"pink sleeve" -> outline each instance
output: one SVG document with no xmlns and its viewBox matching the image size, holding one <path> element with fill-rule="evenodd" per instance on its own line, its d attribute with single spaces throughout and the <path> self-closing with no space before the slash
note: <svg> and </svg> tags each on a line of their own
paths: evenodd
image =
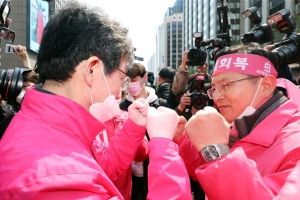
<svg viewBox="0 0 300 200">
<path fill-rule="evenodd" d="M 149 190 L 148 194 L 147 199 L 151 200 L 154 199 L 183 199 L 187 200 L 192 199 L 190 185 L 190 181 L 184 164 L 181 158 L 178 153 L 178 148 L 176 144 L 169 139 L 161 138 L 152 138 L 149 143 L 149 154 L 150 162 L 148 168 L 148 186 Z"/>
<path fill-rule="evenodd" d="M 103 142 L 98 143 L 96 144 L 94 143 L 91 148 L 93 152 L 95 159 L 102 168 L 109 178 L 113 181 L 117 179 L 120 174 L 126 173 L 132 162 L 136 154 L 137 150 L 145 136 L 146 128 L 137 125 L 129 119 L 123 124 L 123 126 L 111 139 L 108 146 L 105 146 Z"/>
<path fill-rule="evenodd" d="M 149 156 L 148 155 L 149 152 L 148 147 L 148 141 L 146 137 L 147 136 L 145 136 L 142 142 L 138 148 L 137 152 L 135 156 L 134 161 L 138 162 L 142 162 L 146 160 Z"/>
<path fill-rule="evenodd" d="M 185 137 L 185 133 L 180 139 L 176 141 L 177 146 L 178 144 L 179 149 L 179 153 L 183 160 L 187 169 L 189 176 L 191 176 L 196 182 L 197 178 L 195 174 L 195 170 L 200 166 L 202 162 L 200 159 L 197 151 L 186 136 Z"/>
<path fill-rule="evenodd" d="M 215 161 L 216 162 L 207 163 L 199 167 L 195 172 L 200 183 L 208 199 L 246 199 L 260 199 L 269 200 L 274 199 L 290 200 L 299 199 L 300 184 L 299 181 L 299 169 L 295 168 L 295 165 L 299 159 L 290 160 L 288 164 L 290 168 L 262 177 L 257 168 L 255 163 L 247 157 L 242 148 L 237 148 L 229 154 Z M 298 174 L 297 178 L 288 176 L 291 172 L 294 174 Z M 283 198 L 283 196 L 292 196 L 295 198 Z M 287 184 L 285 188 L 283 182 Z M 299 196 L 295 196 L 297 192 Z"/>
</svg>

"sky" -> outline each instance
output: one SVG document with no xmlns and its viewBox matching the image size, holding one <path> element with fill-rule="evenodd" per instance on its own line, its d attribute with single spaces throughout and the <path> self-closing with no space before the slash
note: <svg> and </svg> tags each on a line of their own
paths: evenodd
<svg viewBox="0 0 300 200">
<path fill-rule="evenodd" d="M 121 24 L 125 27 L 129 29 L 129 34 L 132 40 L 133 45 L 136 49 L 135 54 L 136 56 L 144 58 L 143 64 L 147 67 L 148 62 L 155 51 L 155 44 L 157 29 L 158 26 L 162 24 L 164 16 L 168 8 L 173 6 L 176 0 L 79 0 L 82 2 L 87 3 L 91 5 L 100 7 L 112 18 L 122 23 Z"/>
</svg>

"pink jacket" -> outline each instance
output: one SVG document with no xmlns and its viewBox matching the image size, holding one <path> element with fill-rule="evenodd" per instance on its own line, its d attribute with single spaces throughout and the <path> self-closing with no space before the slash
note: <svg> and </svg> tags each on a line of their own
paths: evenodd
<svg viewBox="0 0 300 200">
<path fill-rule="evenodd" d="M 144 137 L 145 128 L 138 126 L 129 120 L 124 124 L 119 134 L 113 137 L 108 148 L 102 148 L 103 158 L 101 166 L 95 161 L 90 148 L 95 137 L 100 131 L 104 130 L 105 126 L 93 117 L 82 107 L 69 99 L 56 95 L 39 92 L 32 88 L 27 91 L 23 102 L 21 111 L 15 116 L 3 137 L 0 143 L 0 199 L 101 199 L 124 199 L 111 180 L 126 171 L 126 166 L 130 165 L 137 149 Z M 162 182 L 169 182 L 170 186 L 174 186 L 174 191 L 168 194 L 167 199 L 171 196 L 187 197 L 190 192 L 186 185 L 180 186 L 176 182 L 187 180 L 185 170 L 176 171 L 173 169 L 182 168 L 182 163 L 173 143 L 169 141 L 170 145 L 166 145 L 162 139 L 158 139 L 151 144 L 156 147 L 152 151 L 153 163 L 157 168 L 153 167 L 153 176 L 160 172 L 158 180 Z M 152 189 L 151 194 L 154 200 L 166 194 L 159 193 L 162 186 L 152 179 Z M 168 169 L 169 165 L 173 165 L 169 171 L 160 171 L 157 169 Z M 161 159 L 155 159 L 158 154 Z"/>
<path fill-rule="evenodd" d="M 105 123 L 106 127 L 106 129 L 99 134 L 98 135 L 94 141 L 91 149 L 92 149 L 95 159 L 102 167 L 102 162 L 106 162 L 105 157 L 102 150 L 108 147 L 109 146 L 109 142 L 115 135 L 119 133 L 119 131 L 124 123 L 127 121 L 128 117 L 128 112 L 126 111 L 121 111 L 121 113 L 111 120 Z M 131 166 L 130 164 L 126 167 L 126 171 L 124 174 L 113 177 L 116 179 L 111 179 L 111 180 L 122 195 L 125 200 L 130 200 L 131 198 L 132 175 L 131 170 Z M 137 151 L 137 154 L 145 154 L 145 152 L 148 152 L 148 146 L 142 145 L 145 144 L 144 139 L 142 143 L 139 147 Z M 123 145 L 123 147 L 127 147 L 127 145 Z M 146 145 L 149 143 L 147 141 Z M 137 157 L 135 154 L 135 158 Z M 127 150 L 127 148 L 124 149 Z M 120 158 L 123 159 L 125 158 Z"/>
<path fill-rule="evenodd" d="M 231 150 L 231 153 L 216 161 L 211 163 L 206 163 L 202 165 L 196 150 L 191 145 L 186 137 L 180 142 L 180 154 L 185 161 L 189 173 L 199 180 L 209 200 L 235 199 L 245 199 L 249 200 L 256 199 L 289 199 L 287 200 L 299 199 L 300 183 L 299 178 L 300 166 L 295 167 L 300 159 L 300 113 L 297 105 L 294 100 L 289 100 L 273 112 L 254 128 L 249 135 L 234 144 Z M 299 176 L 291 176 L 292 171 Z M 231 134 L 234 134 L 235 129 L 232 129 Z M 285 198 L 288 194 L 289 198 Z"/>
</svg>

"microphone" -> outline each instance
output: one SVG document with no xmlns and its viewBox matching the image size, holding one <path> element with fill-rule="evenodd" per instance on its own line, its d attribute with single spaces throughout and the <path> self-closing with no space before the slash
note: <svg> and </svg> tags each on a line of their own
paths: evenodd
<svg viewBox="0 0 300 200">
<path fill-rule="evenodd" d="M 207 46 L 213 43 L 215 43 L 215 39 L 207 39 L 203 41 L 200 43 L 200 46 Z"/>
</svg>

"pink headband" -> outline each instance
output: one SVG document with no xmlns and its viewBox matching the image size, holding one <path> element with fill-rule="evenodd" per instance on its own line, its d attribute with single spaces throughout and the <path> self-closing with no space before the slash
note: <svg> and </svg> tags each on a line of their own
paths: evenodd
<svg viewBox="0 0 300 200">
<path fill-rule="evenodd" d="M 212 76 L 222 72 L 230 72 L 239 73 L 257 76 L 265 76 L 272 75 L 276 78 L 278 74 L 274 66 L 270 60 L 265 57 L 259 55 L 251 54 L 240 53 L 236 53 L 234 54 L 230 54 L 219 57 L 216 62 L 215 65 Z"/>
</svg>

